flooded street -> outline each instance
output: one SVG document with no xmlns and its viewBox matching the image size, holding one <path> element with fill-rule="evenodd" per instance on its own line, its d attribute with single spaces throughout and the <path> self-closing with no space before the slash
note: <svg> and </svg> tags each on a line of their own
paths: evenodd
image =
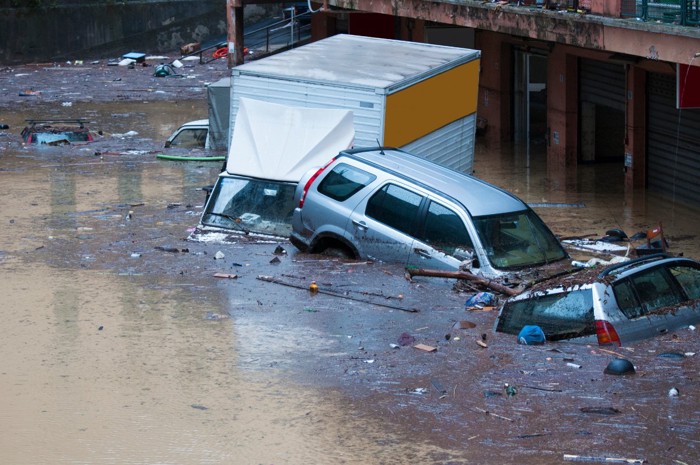
<svg viewBox="0 0 700 465">
<path fill-rule="evenodd" d="M 495 312 L 468 312 L 463 304 L 470 293 L 455 291 L 453 280 L 417 277 L 408 282 L 400 266 L 343 261 L 300 254 L 288 243 L 205 243 L 185 241 L 199 219 L 205 195 L 201 188 L 214 182 L 222 163 L 158 161 L 165 138 L 184 121 L 207 117 L 205 84 L 227 72 L 219 64 L 202 75 L 173 83 L 169 79 L 129 81 L 129 70 L 114 70 L 122 79 L 95 72 L 78 95 L 71 95 L 70 74 L 61 73 L 62 85 L 43 81 L 43 98 L 21 102 L 17 95 L 20 69 L 0 74 L 0 121 L 11 128 L 0 132 L 0 225 L 0 293 L 3 303 L 0 374 L 0 465 L 111 464 L 448 464 L 545 465 L 566 463 L 565 454 L 591 459 L 626 458 L 653 464 L 700 464 L 700 387 L 698 330 L 685 329 L 618 349 L 553 342 L 539 347 L 517 345 L 514 337 L 492 331 Z M 575 178 L 562 181 L 548 174 L 543 152 L 477 146 L 475 175 L 513 192 L 532 205 L 558 236 L 600 235 L 619 227 L 630 235 L 662 222 L 673 252 L 700 258 L 699 212 L 648 195 L 629 199 L 622 194 L 622 166 L 581 165 Z M 59 147 L 25 147 L 18 136 L 26 118 L 67 113 L 87 117 L 103 137 L 91 144 Z M 609 376 L 602 372 L 615 355 L 632 360 L 638 372 L 632 376 Z M 429 353 L 409 347 L 392 348 L 403 332 L 439 350 Z M 331 293 L 311 296 L 306 289 L 312 279 Z M 455 330 L 454 324 L 467 319 L 475 327 Z M 94 91 L 126 83 L 115 93 Z M 216 272 L 237 277 L 216 279 Z M 674 386 L 681 395 L 668 397 Z M 279 244 L 287 253 L 274 254 Z"/>
</svg>

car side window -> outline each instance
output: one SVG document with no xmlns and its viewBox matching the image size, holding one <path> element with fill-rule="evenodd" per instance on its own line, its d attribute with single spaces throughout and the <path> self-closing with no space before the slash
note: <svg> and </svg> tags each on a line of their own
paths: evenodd
<svg viewBox="0 0 700 465">
<path fill-rule="evenodd" d="M 465 249 L 473 249 L 473 244 L 462 219 L 452 210 L 438 203 L 431 201 L 428 207 L 423 234 L 419 235 L 418 239 L 422 240 L 433 247 L 446 253 L 451 254 L 458 248 Z"/>
<path fill-rule="evenodd" d="M 393 228 L 410 235 L 414 235 L 414 229 L 419 208 L 423 199 L 421 195 L 393 184 L 388 184 L 384 186 L 369 199 L 366 209 L 366 215 Z"/>
<path fill-rule="evenodd" d="M 675 277 L 675 278 L 683 289 L 689 299 L 695 299 L 700 298 L 700 269 L 687 266 L 674 266 L 669 268 L 671 275 Z"/>
<path fill-rule="evenodd" d="M 337 201 L 344 201 L 375 180 L 377 176 L 344 163 L 339 163 L 328 173 L 318 186 L 318 192 L 331 198 Z"/>
<path fill-rule="evenodd" d="M 638 318 L 644 314 L 643 308 L 637 298 L 631 282 L 628 280 L 624 280 L 613 285 L 614 292 L 618 306 L 625 316 L 630 319 Z"/>
<path fill-rule="evenodd" d="M 622 312 L 629 318 L 635 318 L 652 312 L 657 309 L 677 304 L 685 300 L 679 290 L 674 284 L 670 275 L 665 268 L 658 267 L 629 277 L 629 285 L 626 280 L 614 286 L 615 297 Z M 629 287 L 634 290 L 634 298 L 630 293 Z"/>
</svg>

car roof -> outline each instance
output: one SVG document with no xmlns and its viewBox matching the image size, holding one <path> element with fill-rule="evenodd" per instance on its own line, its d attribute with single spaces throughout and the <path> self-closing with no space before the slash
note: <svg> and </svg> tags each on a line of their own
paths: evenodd
<svg viewBox="0 0 700 465">
<path fill-rule="evenodd" d="M 624 262 L 609 266 L 600 273 L 599 277 L 604 277 L 609 275 L 614 276 L 617 280 L 662 264 L 665 265 L 676 263 L 681 264 L 689 264 L 700 265 L 697 261 L 683 257 L 674 257 L 668 254 L 663 253 L 659 253 L 640 257 Z"/>
<path fill-rule="evenodd" d="M 399 149 L 389 148 L 375 148 L 371 149 L 359 149 L 344 151 L 339 154 L 339 158 L 345 156 L 359 160 L 382 168 L 399 177 L 414 180 L 430 190 L 439 192 L 452 198 L 463 205 L 469 211 L 472 216 L 483 216 L 522 211 L 528 209 L 527 205 L 520 199 L 508 192 L 470 175 L 447 168 Z"/>
<path fill-rule="evenodd" d="M 208 126 L 209 124 L 209 120 L 207 119 L 200 119 L 202 120 L 198 120 L 190 121 L 185 123 L 181 126 L 182 128 L 192 126 Z"/>
</svg>

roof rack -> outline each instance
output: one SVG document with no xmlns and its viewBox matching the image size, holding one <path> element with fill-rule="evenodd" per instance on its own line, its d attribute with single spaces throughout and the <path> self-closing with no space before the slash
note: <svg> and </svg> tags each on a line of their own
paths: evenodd
<svg viewBox="0 0 700 465">
<path fill-rule="evenodd" d="M 84 118 L 69 118 L 67 119 L 26 119 L 25 121 L 31 125 L 53 123 L 68 123 L 79 124 L 82 129 L 85 123 L 90 122 Z"/>
<path fill-rule="evenodd" d="M 629 268 L 633 268 L 649 262 L 660 260 L 666 258 L 672 258 L 673 256 L 667 253 L 656 253 L 636 258 L 623 262 L 618 263 L 610 266 L 605 269 L 599 274 L 599 279 L 613 273 Z"/>
</svg>

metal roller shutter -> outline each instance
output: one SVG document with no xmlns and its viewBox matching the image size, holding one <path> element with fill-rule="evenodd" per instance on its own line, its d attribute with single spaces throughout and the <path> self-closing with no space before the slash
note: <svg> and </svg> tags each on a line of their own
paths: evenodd
<svg viewBox="0 0 700 465">
<path fill-rule="evenodd" d="M 597 105 L 612 108 L 625 112 L 625 94 L 626 84 L 624 66 L 617 64 L 587 59 L 581 59 L 580 64 L 580 95 L 582 101 L 593 103 Z"/>
<path fill-rule="evenodd" d="M 675 107 L 676 84 L 674 75 L 649 73 L 647 83 L 648 92 L 647 99 L 648 106 L 647 137 L 647 188 L 671 198 L 675 201 L 696 207 L 700 206 L 700 196 L 698 186 L 698 177 L 700 173 L 700 110 L 688 109 L 678 111 Z"/>
</svg>

